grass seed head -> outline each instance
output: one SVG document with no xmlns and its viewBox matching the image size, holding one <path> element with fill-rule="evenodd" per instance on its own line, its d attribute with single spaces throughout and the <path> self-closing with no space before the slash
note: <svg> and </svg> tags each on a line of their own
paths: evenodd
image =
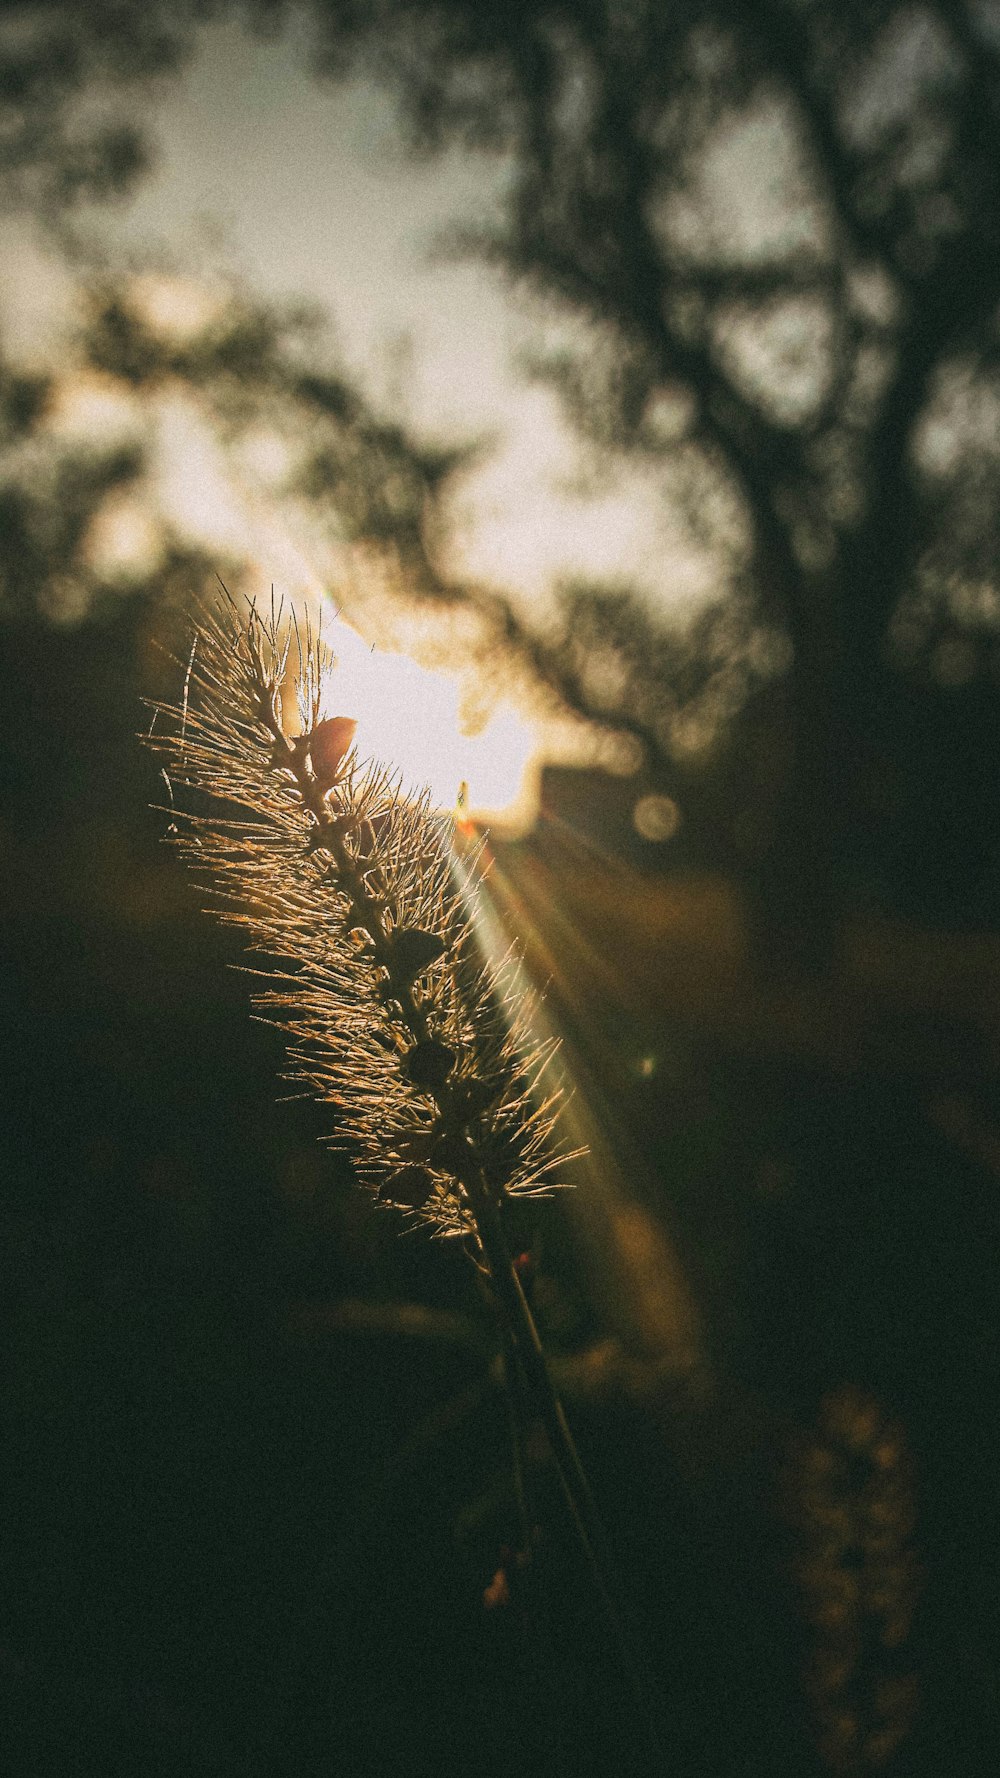
<svg viewBox="0 0 1000 1778">
<path fill-rule="evenodd" d="M 334 1141 L 351 1152 L 360 1178 L 377 1199 L 444 1234 L 474 1233 L 470 1186 L 499 1198 L 547 1191 L 553 1168 L 569 1157 L 553 1140 L 560 1090 L 548 1083 L 555 1045 L 532 1035 L 533 1005 L 514 951 L 498 965 L 485 960 L 477 936 L 477 905 L 485 890 L 475 862 L 456 853 L 454 825 L 431 807 L 428 795 L 407 796 L 389 767 L 357 757 L 354 719 L 324 710 L 335 662 L 311 627 L 227 597 L 200 614 L 181 702 L 159 705 L 149 743 L 162 758 L 175 800 L 176 842 L 209 890 L 222 917 L 242 927 L 253 950 L 267 958 L 270 981 L 257 1003 L 290 1038 L 290 1072 L 336 1110 Z M 285 694 L 291 659 L 295 671 L 300 732 L 288 733 Z"/>
</svg>

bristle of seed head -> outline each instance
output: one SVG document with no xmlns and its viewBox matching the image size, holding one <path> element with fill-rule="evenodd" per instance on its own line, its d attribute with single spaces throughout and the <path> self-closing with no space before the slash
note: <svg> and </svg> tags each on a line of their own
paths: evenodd
<svg viewBox="0 0 1000 1778">
<path fill-rule="evenodd" d="M 290 1038 L 290 1074 L 338 1111 L 335 1143 L 351 1152 L 360 1178 L 376 1197 L 445 1235 L 474 1231 L 465 1182 L 471 1170 L 497 1198 L 551 1190 L 553 1169 L 571 1156 L 554 1139 L 560 1096 L 558 1085 L 547 1086 L 555 1045 L 532 1035 L 533 1001 L 523 992 L 516 953 L 497 966 L 484 960 L 476 937 L 476 860 L 456 871 L 452 823 L 431 809 L 428 794 L 405 796 L 390 767 L 357 759 L 351 718 L 325 715 L 321 704 L 334 662 L 312 627 L 227 599 L 200 614 L 181 704 L 157 704 L 158 722 L 147 740 L 163 760 L 174 798 L 175 841 L 208 888 L 221 917 L 242 927 L 252 950 L 272 960 L 272 984 L 256 996 L 258 1005 Z M 293 649 L 301 733 L 291 737 L 284 727 L 283 692 Z M 184 814 L 184 790 L 197 800 Z"/>
</svg>

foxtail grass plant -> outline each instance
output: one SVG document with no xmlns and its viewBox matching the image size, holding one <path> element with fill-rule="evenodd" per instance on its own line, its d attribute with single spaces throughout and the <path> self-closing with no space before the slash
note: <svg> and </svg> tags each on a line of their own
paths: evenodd
<svg viewBox="0 0 1000 1778">
<path fill-rule="evenodd" d="M 460 1238 L 489 1282 L 505 1350 L 512 1412 L 543 1425 L 567 1507 L 650 1741 L 654 1740 L 646 1670 L 633 1641 L 601 1525 L 506 1238 L 503 1207 L 512 1199 L 547 1194 L 570 1153 L 557 1128 L 562 1090 L 554 1074 L 554 1043 L 534 1036 L 534 1006 L 515 950 L 498 964 L 485 959 L 476 933 L 476 906 L 482 891 L 478 854 L 456 844 L 455 826 L 422 795 L 406 795 L 391 767 L 358 758 L 354 720 L 326 709 L 336 685 L 335 662 L 312 624 L 240 604 L 225 594 L 199 613 L 180 700 L 155 704 L 149 743 L 162 761 L 171 796 L 171 836 L 227 921 L 241 927 L 252 950 L 268 960 L 257 1005 L 289 1038 L 289 1074 L 334 1108 L 337 1123 L 330 1140 L 349 1151 L 359 1179 L 379 1204 L 441 1237 Z"/>
</svg>

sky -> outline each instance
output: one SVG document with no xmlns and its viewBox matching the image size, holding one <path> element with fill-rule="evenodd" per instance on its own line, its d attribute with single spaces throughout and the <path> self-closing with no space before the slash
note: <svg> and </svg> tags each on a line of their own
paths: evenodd
<svg viewBox="0 0 1000 1778">
<path fill-rule="evenodd" d="M 678 551 L 661 496 L 648 473 L 625 472 L 599 497 L 579 480 L 582 460 L 551 392 L 518 376 L 516 356 L 551 320 L 488 268 L 443 257 L 441 239 L 448 228 L 490 220 L 501 206 L 510 170 L 500 156 L 454 151 L 419 161 L 406 154 L 391 99 L 369 83 L 321 84 L 308 76 L 305 45 L 291 33 L 272 43 L 255 39 L 231 22 L 203 27 L 198 53 L 181 79 L 165 88 L 152 116 L 159 165 L 128 206 L 102 223 L 102 235 L 123 247 L 142 239 L 170 241 L 182 260 L 212 254 L 239 268 L 253 286 L 271 295 L 312 299 L 329 314 L 339 353 L 378 403 L 405 417 L 418 435 L 434 441 L 489 438 L 496 448 L 458 495 L 453 515 L 459 555 L 453 566 L 539 606 L 561 573 L 639 577 L 656 597 L 691 596 L 692 567 L 663 564 Z"/>
<path fill-rule="evenodd" d="M 534 622 L 543 621 L 561 579 L 635 584 L 653 602 L 685 613 L 709 591 L 705 565 L 687 553 L 655 467 L 618 464 L 602 483 L 562 417 L 553 391 L 518 374 L 518 358 L 529 342 L 552 341 L 567 324 L 506 283 L 497 269 L 445 255 L 445 232 L 499 216 L 511 170 L 501 155 L 454 150 L 420 160 L 410 155 L 391 98 L 368 82 L 320 83 L 311 76 L 301 26 L 272 41 L 254 37 L 233 20 L 202 25 L 191 62 L 136 109 L 154 149 L 154 168 L 127 202 L 92 212 L 87 225 L 114 267 L 155 257 L 185 275 L 224 271 L 269 298 L 307 299 L 328 315 L 336 352 L 375 404 L 428 442 L 480 441 L 489 444 L 451 494 L 446 570 L 505 593 Z M 369 723 L 372 751 L 400 745 L 398 709 L 401 696 L 437 715 L 409 728 L 420 743 L 406 769 L 432 780 L 445 803 L 468 780 L 472 805 L 492 814 L 515 799 L 522 824 L 530 818 L 540 758 L 578 757 L 594 744 L 575 723 L 545 721 L 505 703 L 491 732 L 508 763 L 506 791 L 480 734 L 476 760 L 458 742 L 442 755 L 441 727 L 469 727 L 470 686 L 454 676 L 429 681 L 423 699 L 398 662 L 385 659 L 384 721 Z M 310 540 L 263 523 L 259 514 L 229 502 L 184 412 L 177 409 L 160 426 L 172 521 L 201 546 L 252 545 L 263 577 L 294 595 L 323 581 L 323 564 L 310 565 Z M 59 320 L 61 285 L 28 238 L 15 232 L 0 272 L 8 345 L 29 346 L 46 314 Z M 144 548 L 142 519 L 128 510 L 107 515 L 100 546 Z M 371 676 L 382 656 L 355 678 L 374 710 Z M 90 391 L 74 424 L 94 424 Z"/>
<path fill-rule="evenodd" d="M 476 441 L 487 446 L 456 484 L 449 511 L 447 571 L 503 592 L 534 621 L 544 620 L 561 577 L 637 582 L 654 599 L 683 604 L 700 591 L 697 566 L 683 559 L 661 491 L 649 470 L 622 468 L 599 487 L 550 390 L 526 380 L 516 364 L 527 343 L 561 324 L 505 282 L 497 270 L 444 253 L 445 231 L 498 216 L 511 170 L 502 156 L 454 150 L 420 160 L 408 154 L 392 100 L 366 80 L 322 84 L 311 76 L 301 30 L 263 41 L 229 20 L 202 25 L 191 62 L 136 105 L 136 117 L 155 150 L 153 169 L 126 203 L 91 210 L 85 228 L 113 268 L 155 261 L 184 276 L 224 275 L 269 298 L 306 299 L 328 316 L 335 353 L 380 412 L 403 419 L 417 439 L 438 444 Z M 406 664 L 378 652 L 362 666 L 353 635 L 343 650 L 369 715 L 358 736 L 376 753 L 410 745 L 402 769 L 415 779 L 428 780 L 446 805 L 466 783 L 471 808 L 493 816 L 514 803 L 514 825 L 531 822 L 541 759 L 593 756 L 593 737 L 572 720 L 552 721 L 504 700 L 492 713 L 462 672 L 427 677 L 421 689 Z M 296 597 L 325 585 L 324 564 L 310 559 L 310 539 L 230 500 L 186 414 L 177 407 L 160 418 L 158 444 L 173 527 L 199 545 L 257 555 L 261 579 Z M 24 225 L 4 218 L 0 290 L 7 349 L 29 354 L 68 320 L 66 281 Z M 134 503 L 107 513 L 95 536 L 95 549 L 143 553 L 151 533 Z M 106 424 L 101 393 L 90 389 L 63 403 L 57 423 L 71 430 Z M 372 682 L 383 667 L 382 695 Z"/>
<path fill-rule="evenodd" d="M 292 32 L 272 42 L 254 38 L 232 21 L 202 26 L 195 55 L 180 77 L 165 82 L 139 116 L 155 147 L 154 169 L 127 203 L 94 213 L 89 225 L 114 265 L 154 254 L 184 272 L 224 269 L 267 297 L 308 299 L 329 315 L 336 352 L 380 409 L 403 417 L 418 437 L 429 441 L 488 440 L 491 448 L 455 489 L 449 569 L 508 592 L 536 617 L 545 612 L 560 576 L 638 580 L 654 598 L 685 601 L 699 591 L 697 569 L 681 558 L 662 495 L 648 471 L 625 470 L 597 491 L 552 393 L 518 375 L 517 356 L 553 319 L 507 285 L 495 270 L 443 254 L 444 232 L 498 215 L 510 171 L 501 156 L 454 151 L 421 160 L 408 155 L 391 99 L 368 82 L 318 83 L 308 72 L 306 45 Z M 468 782 L 472 806 L 494 815 L 513 801 L 522 826 L 532 814 L 540 757 L 580 757 L 584 739 L 577 724 L 544 723 L 505 701 L 466 746 L 471 688 L 454 675 L 429 676 L 421 687 L 406 663 L 378 653 L 363 666 L 353 637 L 345 637 L 344 661 L 370 715 L 358 738 L 376 752 L 393 752 L 411 740 L 404 770 L 430 781 L 445 804 Z M 246 514 L 226 507 L 203 453 L 177 413 L 168 421 L 181 445 L 168 476 L 175 511 L 201 544 L 247 523 Z M 46 283 L 26 242 L 15 257 L 23 276 L 5 275 L 8 312 L 31 336 Z M 258 527 L 255 543 L 265 577 L 286 585 L 308 544 Z M 105 533 L 142 542 L 141 527 L 128 513 Z M 383 667 L 382 696 L 372 684 Z"/>
</svg>

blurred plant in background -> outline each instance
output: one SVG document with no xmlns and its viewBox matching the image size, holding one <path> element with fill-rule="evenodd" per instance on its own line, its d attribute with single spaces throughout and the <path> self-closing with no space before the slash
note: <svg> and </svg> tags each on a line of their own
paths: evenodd
<svg viewBox="0 0 1000 1778">
<path fill-rule="evenodd" d="M 907 1646 L 921 1579 L 912 1546 L 916 1515 L 911 1465 L 902 1428 L 888 1418 L 876 1399 L 847 1386 L 825 1397 L 813 1439 L 801 1441 L 787 1479 L 787 1505 L 797 1536 L 795 1574 L 811 1636 L 807 1685 L 818 1742 L 825 1763 L 836 1772 L 860 1773 L 884 1767 L 910 1732 L 917 1705 L 918 1689 Z"/>
</svg>

